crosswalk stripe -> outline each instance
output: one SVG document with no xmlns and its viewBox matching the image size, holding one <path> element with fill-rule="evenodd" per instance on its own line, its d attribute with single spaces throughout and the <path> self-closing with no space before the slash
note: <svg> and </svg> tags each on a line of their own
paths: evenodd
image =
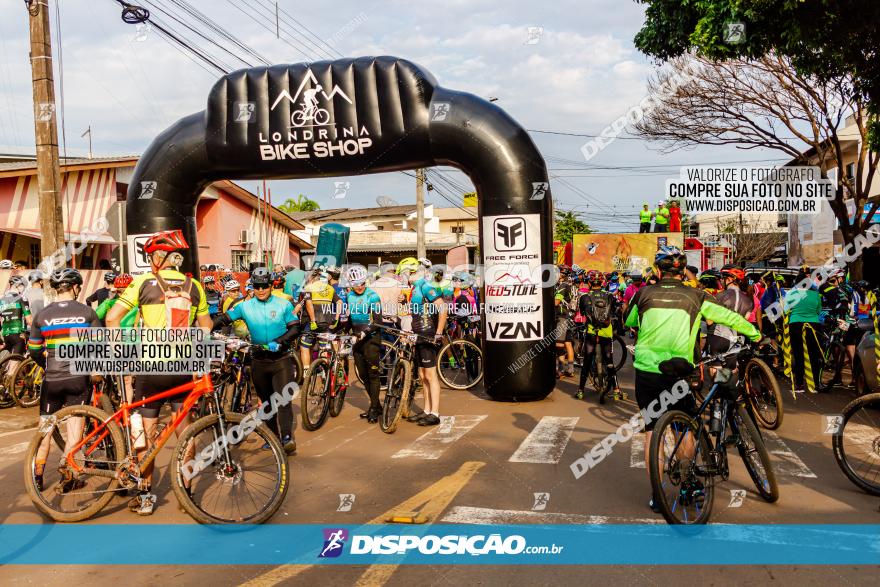
<svg viewBox="0 0 880 587">
<path fill-rule="evenodd" d="M 645 438 L 643 434 L 634 434 L 630 442 L 631 444 L 630 467 L 634 468 L 646 469 L 645 460 Z"/>
<path fill-rule="evenodd" d="M 780 474 L 806 478 L 818 478 L 807 466 L 787 445 L 778 434 L 773 431 L 767 430 L 762 432 L 766 448 L 772 457 L 775 457 L 773 465 L 775 471 Z"/>
<path fill-rule="evenodd" d="M 665 522 L 661 517 L 651 518 L 631 518 L 625 517 L 582 514 L 572 514 L 522 510 L 508 510 L 462 506 L 455 506 L 441 519 L 441 523 L 478 524 L 516 524 L 520 523 L 539 524 L 660 524 Z"/>
<path fill-rule="evenodd" d="M 0 458 L 16 456 L 26 451 L 30 443 L 29 441 L 25 442 L 14 444 L 0 450 Z"/>
<path fill-rule="evenodd" d="M 488 417 L 487 415 L 458 415 L 441 417 L 441 423 L 433 429 L 415 440 L 411 445 L 395 453 L 391 458 L 403 458 L 438 459 L 447 448 Z"/>
<path fill-rule="evenodd" d="M 558 463 L 568 443 L 574 428 L 578 421 L 579 417 L 564 417 L 544 416 L 524 440 L 509 460 L 510 462 L 529 463 L 539 463 L 554 464 Z"/>
</svg>

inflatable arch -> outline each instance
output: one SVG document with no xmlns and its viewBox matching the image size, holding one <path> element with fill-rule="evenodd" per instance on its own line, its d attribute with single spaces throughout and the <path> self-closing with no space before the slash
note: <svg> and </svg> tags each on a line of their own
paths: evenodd
<svg viewBox="0 0 880 587">
<path fill-rule="evenodd" d="M 198 196 L 209 183 L 220 179 L 307 178 L 389 172 L 441 165 L 454 166 L 469 175 L 479 194 L 480 248 L 487 277 L 484 287 L 485 389 L 496 400 L 523 401 L 544 399 L 555 386 L 553 287 L 544 288 L 532 277 L 540 265 L 552 263 L 552 208 L 545 162 L 526 131 L 500 108 L 476 96 L 440 87 L 431 74 L 407 60 L 387 56 L 271 66 L 235 71 L 221 78 L 211 90 L 206 110 L 182 118 L 156 138 L 137 163 L 127 196 L 127 230 L 134 235 L 181 228 L 191 246 L 182 270 L 195 271 L 198 266 L 195 209 Z M 521 271 L 508 273 L 503 268 L 516 263 Z"/>
</svg>

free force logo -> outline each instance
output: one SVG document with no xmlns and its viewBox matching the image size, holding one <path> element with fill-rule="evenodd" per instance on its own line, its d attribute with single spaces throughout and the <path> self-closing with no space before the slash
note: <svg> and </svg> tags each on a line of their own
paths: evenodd
<svg viewBox="0 0 880 587">
<path fill-rule="evenodd" d="M 348 530 L 341 528 L 325 528 L 323 531 L 324 540 L 322 549 L 318 556 L 320 558 L 335 558 L 340 556 L 344 549 L 344 543 L 348 540 L 349 536 Z"/>
<path fill-rule="evenodd" d="M 503 217 L 495 220 L 493 233 L 495 245 L 495 250 L 501 252 L 511 252 L 522 251 L 526 248 L 527 240 L 525 226 L 525 220 L 520 217 Z"/>
</svg>

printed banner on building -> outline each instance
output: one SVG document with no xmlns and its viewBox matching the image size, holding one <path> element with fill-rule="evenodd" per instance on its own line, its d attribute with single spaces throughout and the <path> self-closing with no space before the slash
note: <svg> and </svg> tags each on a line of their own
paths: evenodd
<svg viewBox="0 0 880 587">
<path fill-rule="evenodd" d="M 659 247 L 665 245 L 683 248 L 683 233 L 622 233 L 600 234 L 576 234 L 573 240 L 573 263 L 586 270 L 598 270 L 603 272 L 620 271 L 630 272 L 643 270 L 653 265 L 653 259 Z"/>
</svg>

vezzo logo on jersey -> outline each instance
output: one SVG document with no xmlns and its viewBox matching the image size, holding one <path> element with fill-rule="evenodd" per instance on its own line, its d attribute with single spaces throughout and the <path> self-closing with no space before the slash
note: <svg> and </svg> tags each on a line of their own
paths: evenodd
<svg viewBox="0 0 880 587">
<path fill-rule="evenodd" d="M 535 338 L 541 338 L 542 323 L 539 319 L 536 323 L 522 322 L 502 322 L 486 323 L 492 340 L 531 340 Z"/>
<path fill-rule="evenodd" d="M 520 251 L 526 249 L 527 241 L 525 223 L 524 219 L 517 217 L 495 219 L 493 232 L 494 236 L 495 250 L 503 252 Z"/>
<path fill-rule="evenodd" d="M 50 326 L 70 324 L 85 324 L 85 319 L 78 317 L 68 317 L 66 318 L 56 318 L 46 321 L 46 324 Z"/>
</svg>

